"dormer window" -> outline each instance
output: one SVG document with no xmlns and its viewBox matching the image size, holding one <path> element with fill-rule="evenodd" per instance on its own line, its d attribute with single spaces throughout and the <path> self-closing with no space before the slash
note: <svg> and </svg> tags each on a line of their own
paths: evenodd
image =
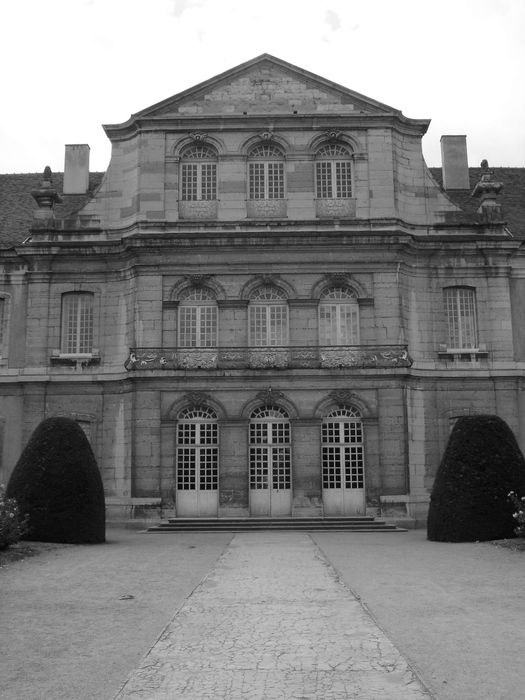
<svg viewBox="0 0 525 700">
<path fill-rule="evenodd" d="M 343 144 L 326 144 L 317 151 L 316 158 L 316 196 L 320 199 L 343 199 L 352 197 L 352 167 L 351 152 Z"/>
<path fill-rule="evenodd" d="M 195 144 L 185 149 L 181 156 L 181 199 L 185 201 L 208 200 L 216 200 L 217 196 L 217 155 L 214 149 L 205 144 Z"/>
</svg>

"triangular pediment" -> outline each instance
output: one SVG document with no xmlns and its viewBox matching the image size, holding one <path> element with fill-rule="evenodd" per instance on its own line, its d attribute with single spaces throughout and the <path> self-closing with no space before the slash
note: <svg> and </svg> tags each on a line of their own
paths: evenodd
<svg viewBox="0 0 525 700">
<path fill-rule="evenodd" d="M 372 114 L 399 114 L 399 110 L 395 109 L 272 56 L 264 54 L 133 115 L 132 119 L 214 115 L 299 114 Z"/>
</svg>

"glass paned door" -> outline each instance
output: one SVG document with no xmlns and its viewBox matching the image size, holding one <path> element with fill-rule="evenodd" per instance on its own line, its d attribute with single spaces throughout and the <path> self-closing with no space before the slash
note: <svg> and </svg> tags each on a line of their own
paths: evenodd
<svg viewBox="0 0 525 700">
<path fill-rule="evenodd" d="M 356 515 L 365 513 L 364 467 L 363 428 L 361 418 L 355 409 L 349 408 L 336 410 L 323 420 L 322 427 L 322 465 L 323 503 L 325 515 Z"/>
<path fill-rule="evenodd" d="M 255 411 L 252 415 L 250 427 L 250 514 L 256 516 L 278 516 L 291 514 L 292 495 L 291 486 L 291 466 L 290 425 L 287 413 L 278 407 L 264 407 Z"/>
<path fill-rule="evenodd" d="M 209 517 L 216 516 L 218 511 L 218 427 L 215 414 L 209 409 L 200 408 L 187 410 L 182 413 L 177 426 L 176 481 L 176 511 L 178 517 Z"/>
</svg>

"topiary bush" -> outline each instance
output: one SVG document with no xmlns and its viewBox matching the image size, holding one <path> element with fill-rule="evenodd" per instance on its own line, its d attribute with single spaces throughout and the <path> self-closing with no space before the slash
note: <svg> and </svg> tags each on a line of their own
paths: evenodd
<svg viewBox="0 0 525 700">
<path fill-rule="evenodd" d="M 509 426 L 495 414 L 461 417 L 455 424 L 436 476 L 430 499 L 427 527 L 428 540 L 448 542 L 471 542 L 513 537 L 516 525 L 513 515 L 513 507 L 508 498 L 509 491 L 514 491 L 525 496 L 525 459 Z"/>
<path fill-rule="evenodd" d="M 105 505 L 103 487 L 99 470 L 89 442 L 79 425 L 72 419 L 61 417 L 45 419 L 35 430 L 21 455 L 9 480 L 6 493 L 7 497 L 16 499 L 21 513 L 29 515 L 29 529 L 23 538 L 40 541 L 78 544 L 87 543 L 100 543 L 105 541 Z"/>
</svg>

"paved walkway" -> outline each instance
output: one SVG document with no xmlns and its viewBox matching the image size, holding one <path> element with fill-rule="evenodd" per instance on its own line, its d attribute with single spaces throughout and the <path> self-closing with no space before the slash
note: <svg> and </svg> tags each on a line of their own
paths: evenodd
<svg viewBox="0 0 525 700">
<path fill-rule="evenodd" d="M 430 697 L 405 660 L 337 575 L 307 533 L 238 533 L 212 571 L 195 590 L 168 625 L 159 639 L 116 696 L 117 700 L 223 700 L 336 700 L 354 698 L 361 700 L 418 700 Z"/>
</svg>

